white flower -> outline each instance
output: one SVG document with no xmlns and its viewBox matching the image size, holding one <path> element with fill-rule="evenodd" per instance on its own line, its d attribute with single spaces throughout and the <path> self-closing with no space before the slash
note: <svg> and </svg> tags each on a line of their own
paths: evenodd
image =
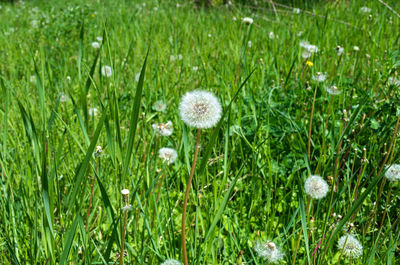
<svg viewBox="0 0 400 265">
<path fill-rule="evenodd" d="M 71 80 L 71 77 L 69 76 L 67 76 L 66 79 L 67 84 L 69 84 Z"/>
<path fill-rule="evenodd" d="M 301 41 L 300 44 L 300 46 L 307 50 L 309 53 L 313 53 L 318 52 L 318 47 L 315 45 L 310 44 L 308 41 Z"/>
<path fill-rule="evenodd" d="M 305 192 L 310 196 L 315 199 L 321 199 L 325 197 L 329 189 L 329 187 L 326 181 L 319 176 L 315 175 L 311 175 L 306 179 L 304 189 L 305 187 Z"/>
<path fill-rule="evenodd" d="M 122 195 L 129 195 L 130 191 L 127 189 L 123 189 L 121 192 Z"/>
<path fill-rule="evenodd" d="M 295 14 L 300 14 L 301 10 L 298 8 L 294 8 L 293 11 Z"/>
<path fill-rule="evenodd" d="M 171 121 L 167 121 L 167 123 L 162 123 L 158 124 L 156 123 L 152 125 L 152 128 L 156 131 L 154 132 L 158 133 L 163 136 L 170 136 L 173 132 L 173 125 Z"/>
<path fill-rule="evenodd" d="M 275 244 L 271 241 L 267 241 L 266 243 L 257 242 L 254 248 L 255 252 L 261 257 L 268 260 L 268 262 L 273 263 L 277 263 L 283 259 L 284 255 Z"/>
<path fill-rule="evenodd" d="M 155 102 L 152 108 L 154 108 L 152 109 L 158 112 L 164 112 L 166 110 L 167 106 L 162 100 L 159 100 Z"/>
<path fill-rule="evenodd" d="M 335 49 L 336 52 L 338 56 L 341 56 L 343 54 L 344 50 L 344 48 L 340 46 L 337 46 Z"/>
<path fill-rule="evenodd" d="M 139 73 L 135 75 L 135 81 L 138 82 L 139 82 L 140 77 L 140 73 Z"/>
<path fill-rule="evenodd" d="M 165 261 L 160 265 L 181 265 L 181 262 L 178 261 L 174 259 L 169 259 Z"/>
<path fill-rule="evenodd" d="M 317 82 L 324 82 L 326 79 L 326 72 L 325 74 L 321 72 L 317 72 L 316 75 L 313 76 L 312 79 Z"/>
<path fill-rule="evenodd" d="M 170 164 L 175 162 L 177 158 L 177 153 L 174 149 L 170 148 L 161 148 L 159 151 L 159 158 L 160 158 L 169 165 Z"/>
<path fill-rule="evenodd" d="M 371 12 L 371 8 L 369 8 L 365 6 L 364 6 L 360 8 L 360 11 L 366 13 L 370 13 Z"/>
<path fill-rule="evenodd" d="M 194 71 L 198 71 L 199 66 L 198 68 L 198 66 L 195 66 L 191 69 Z"/>
<path fill-rule="evenodd" d="M 275 37 L 274 32 L 269 32 L 269 36 L 268 34 L 269 38 L 270 39 L 274 39 Z"/>
<path fill-rule="evenodd" d="M 217 97 L 213 94 L 207 91 L 201 90 L 193 90 L 195 91 L 188 92 L 183 96 L 179 106 L 180 116 L 184 123 L 191 127 L 200 128 L 210 128 L 216 125 L 220 119 L 222 110 L 220 103 Z"/>
<path fill-rule="evenodd" d="M 233 19 L 233 21 L 237 21 L 237 18 L 235 16 L 231 19 Z"/>
<path fill-rule="evenodd" d="M 339 251 L 343 251 L 343 253 L 346 257 L 353 258 L 357 258 L 363 255 L 363 248 L 361 244 L 354 236 L 350 234 L 347 234 L 339 238 L 338 243 L 338 247 Z"/>
<path fill-rule="evenodd" d="M 91 45 L 94 49 L 96 49 L 100 48 L 100 44 L 97 42 L 92 42 Z"/>
<path fill-rule="evenodd" d="M 211 34 L 207 34 L 209 35 L 207 36 L 211 38 L 213 36 Z"/>
<path fill-rule="evenodd" d="M 36 81 L 36 77 L 37 76 L 34 75 L 30 76 L 30 81 L 31 83 L 35 83 Z"/>
<path fill-rule="evenodd" d="M 244 22 L 244 23 L 249 25 L 253 23 L 253 19 L 249 17 L 246 17 L 241 20 Z"/>
<path fill-rule="evenodd" d="M 64 103 L 68 101 L 68 97 L 65 93 L 61 92 L 59 94 L 59 98 L 60 102 Z"/>
<path fill-rule="evenodd" d="M 394 165 L 387 166 L 386 169 L 387 170 L 385 174 L 385 176 L 388 180 L 393 181 L 399 181 L 400 179 L 400 165 L 398 164 L 392 164 Z"/>
<path fill-rule="evenodd" d="M 102 66 L 101 71 L 101 73 L 103 76 L 110 77 L 112 76 L 112 70 L 110 66 L 104 65 L 106 66 Z"/>
<path fill-rule="evenodd" d="M 91 116 L 97 116 L 98 109 L 96 107 L 92 107 L 94 108 L 90 108 L 88 111 L 88 114 Z"/>
<path fill-rule="evenodd" d="M 97 37 L 96 38 L 98 42 L 102 42 L 103 40 L 103 38 L 99 36 Z"/>
<path fill-rule="evenodd" d="M 336 95 L 341 94 L 342 91 L 338 89 L 335 85 L 333 85 L 331 86 L 326 88 L 327 92 L 332 95 Z"/>
<path fill-rule="evenodd" d="M 252 42 L 250 41 L 248 41 L 248 47 L 251 48 L 252 44 Z"/>
<path fill-rule="evenodd" d="M 358 46 L 354 46 L 353 49 L 355 51 L 359 51 L 359 47 Z"/>
<path fill-rule="evenodd" d="M 154 11 L 158 11 L 158 7 L 154 7 L 153 9 Z"/>
</svg>

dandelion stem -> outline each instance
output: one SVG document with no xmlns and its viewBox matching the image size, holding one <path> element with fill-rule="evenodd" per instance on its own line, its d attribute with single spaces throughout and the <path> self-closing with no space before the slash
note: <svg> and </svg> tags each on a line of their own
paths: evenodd
<svg viewBox="0 0 400 265">
<path fill-rule="evenodd" d="M 188 265 L 187 251 L 186 246 L 186 232 L 185 228 L 186 224 L 186 213 L 187 205 L 192 179 L 193 177 L 196 164 L 198 153 L 200 141 L 201 130 L 200 127 L 197 131 L 197 135 L 195 147 L 195 151 L 192 165 L 189 178 L 187 184 L 182 213 L 182 250 L 184 265 Z"/>
<path fill-rule="evenodd" d="M 124 220 L 122 233 L 121 244 L 120 259 L 120 265 L 123 265 L 124 259 L 124 252 L 125 236 L 126 232 L 127 218 L 128 210 L 124 210 Z M 126 207 L 128 204 L 128 196 L 124 196 L 125 204 Z"/>
</svg>

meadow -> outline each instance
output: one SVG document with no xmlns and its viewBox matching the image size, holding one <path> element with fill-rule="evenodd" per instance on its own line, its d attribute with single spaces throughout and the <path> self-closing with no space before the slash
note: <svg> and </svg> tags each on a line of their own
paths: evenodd
<svg viewBox="0 0 400 265">
<path fill-rule="evenodd" d="M 199 7 L 190 1 L 103 1 L 99 0 L 0 2 L 0 264 L 202 264 L 206 265 L 227 264 L 307 264 L 311 265 L 350 264 L 400 264 L 400 145 L 398 141 L 400 134 L 400 3 L 396 1 L 295 1 L 291 4 L 267 1 L 255 4 L 217 3 L 208 8 Z"/>
</svg>

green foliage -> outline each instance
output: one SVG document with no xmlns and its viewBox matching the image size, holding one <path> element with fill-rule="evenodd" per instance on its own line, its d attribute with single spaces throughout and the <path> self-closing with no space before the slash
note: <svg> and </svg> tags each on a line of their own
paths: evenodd
<svg viewBox="0 0 400 265">
<path fill-rule="evenodd" d="M 222 103 L 225 116 L 215 128 L 203 131 L 199 158 L 188 205 L 187 243 L 189 260 L 194 264 L 267 264 L 254 250 L 255 242 L 271 240 L 285 252 L 283 264 L 398 264 L 400 236 L 399 215 L 400 185 L 384 178 L 386 165 L 399 162 L 400 77 L 399 16 L 378 1 L 274 1 L 276 12 L 270 1 L 199 1 L 201 8 L 193 1 L 172 2 L 168 1 L 42 1 L 0 3 L 0 264 L 110 264 L 116 261 L 120 251 L 124 202 L 120 191 L 127 187 L 130 191 L 125 264 L 160 264 L 168 258 L 181 260 L 181 219 L 185 187 L 193 157 L 195 132 L 180 120 L 178 107 L 181 96 L 188 90 L 204 89 L 214 92 Z M 349 231 L 354 233 L 365 249 L 361 258 L 350 261 L 337 248 L 337 238 Z M 304 191 L 304 181 L 311 174 L 321 175 L 330 185 L 328 196 L 320 200 L 311 200 Z M 167 165 L 157 156 L 160 147 L 176 148 L 179 157 L 174 164 Z M 169 121 L 173 123 L 174 133 L 164 138 L 153 131 L 152 124 Z M 308 58 L 302 58 L 301 40 L 317 45 L 319 50 Z M 167 104 L 166 112 L 157 112 L 152 106 L 159 99 Z M 325 82 L 316 82 L 313 78 L 318 72 L 327 73 Z M 104 66 L 111 66 L 112 76 L 101 75 Z M 400 12 L 398 1 L 387 1 L 391 8 Z M 252 17 L 255 23 L 248 25 L 242 22 L 243 17 Z M 341 94 L 332 95 L 328 92 L 334 84 Z M 91 182 L 94 186 L 90 215 L 88 209 L 91 196 Z M 340 56 L 335 49 L 339 45 L 345 49 Z M 360 10 L 368 5 L 370 14 Z"/>
</svg>

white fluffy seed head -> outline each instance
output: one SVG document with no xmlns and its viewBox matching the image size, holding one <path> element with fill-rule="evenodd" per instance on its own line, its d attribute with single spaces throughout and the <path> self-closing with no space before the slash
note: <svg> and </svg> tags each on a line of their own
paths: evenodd
<svg viewBox="0 0 400 265">
<path fill-rule="evenodd" d="M 253 19 L 249 17 L 244 17 L 242 21 L 246 24 L 248 24 L 248 25 L 253 23 Z"/>
<path fill-rule="evenodd" d="M 177 153 L 175 149 L 169 148 L 161 148 L 159 151 L 159 158 L 160 158 L 169 165 L 170 164 L 175 162 L 177 158 Z"/>
<path fill-rule="evenodd" d="M 325 197 L 326 196 L 329 189 L 329 186 L 326 181 L 319 176 L 315 175 L 311 175 L 306 179 L 305 186 L 304 186 L 306 194 L 310 196 L 315 199 L 321 199 Z"/>
<path fill-rule="evenodd" d="M 345 236 L 340 237 L 337 244 L 339 251 L 342 251 L 345 256 L 349 258 L 357 258 L 363 255 L 363 248 L 361 244 L 354 236 L 350 234 L 343 235 Z"/>
<path fill-rule="evenodd" d="M 127 189 L 123 189 L 121 192 L 122 195 L 129 195 L 129 192 L 131 192 Z"/>
<path fill-rule="evenodd" d="M 153 106 L 153 109 L 158 112 L 164 112 L 166 110 L 167 106 L 162 100 L 159 100 L 155 102 Z"/>
<path fill-rule="evenodd" d="M 91 44 L 94 49 L 96 49 L 100 48 L 100 44 L 97 42 L 92 42 Z"/>
<path fill-rule="evenodd" d="M 386 169 L 387 169 L 385 175 L 386 178 L 391 181 L 399 181 L 400 179 L 400 165 L 398 164 L 392 164 L 394 165 L 387 166 Z"/>
<path fill-rule="evenodd" d="M 324 82 L 326 79 L 326 75 L 327 77 L 326 73 L 318 72 L 311 78 L 315 81 L 318 82 Z"/>
<path fill-rule="evenodd" d="M 161 265 L 181 265 L 181 262 L 178 261 L 174 259 L 167 259 L 169 260 L 165 260 Z"/>
<path fill-rule="evenodd" d="M 268 241 L 264 243 L 258 241 L 254 247 L 254 249 L 258 256 L 267 260 L 271 263 L 277 263 L 283 259 L 284 255 L 284 254 L 276 245 L 276 244 L 271 241 Z"/>
<path fill-rule="evenodd" d="M 216 125 L 220 119 L 222 110 L 221 105 L 218 99 L 215 95 L 210 92 L 201 90 L 193 90 L 195 91 L 188 92 L 183 96 L 179 106 L 180 114 L 182 121 L 191 127 L 199 128 L 203 129 L 210 128 Z"/>
<path fill-rule="evenodd" d="M 152 125 L 152 127 L 155 131 L 157 133 L 163 136 L 170 136 L 173 132 L 173 125 L 171 121 L 167 121 L 167 123 L 162 123 L 158 124 L 156 123 Z"/>
<path fill-rule="evenodd" d="M 339 89 L 334 85 L 327 87 L 326 89 L 329 94 L 333 95 L 337 95 L 341 94 L 341 90 Z"/>
<path fill-rule="evenodd" d="M 112 70 L 110 66 L 104 65 L 106 66 L 102 66 L 101 69 L 101 73 L 103 76 L 110 77 L 112 76 Z"/>
</svg>

